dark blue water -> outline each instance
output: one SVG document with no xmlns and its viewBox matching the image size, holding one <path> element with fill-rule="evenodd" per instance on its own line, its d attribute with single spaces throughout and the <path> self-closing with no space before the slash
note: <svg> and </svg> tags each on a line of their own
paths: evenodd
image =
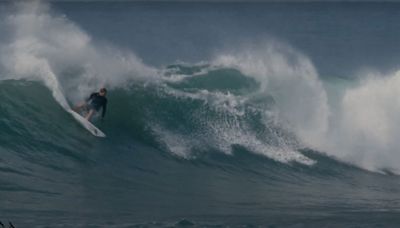
<svg viewBox="0 0 400 228">
<path fill-rule="evenodd" d="M 0 29 L 0 219 L 5 225 L 10 221 L 17 227 L 369 227 L 397 227 L 400 223 L 400 198 L 398 140 L 400 122 L 398 57 L 398 24 L 400 3 L 259 3 L 63 2 L 59 3 L 2 3 Z M 105 121 L 95 117 L 92 122 L 108 135 L 105 139 L 93 137 L 66 110 L 103 86 L 107 86 L 109 103 Z"/>
</svg>

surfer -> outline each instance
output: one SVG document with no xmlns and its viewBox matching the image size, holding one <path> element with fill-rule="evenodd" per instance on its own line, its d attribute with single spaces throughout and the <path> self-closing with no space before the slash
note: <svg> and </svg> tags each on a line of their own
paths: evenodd
<svg viewBox="0 0 400 228">
<path fill-rule="evenodd" d="M 73 109 L 77 112 L 84 108 L 90 111 L 85 115 L 86 120 L 90 121 L 91 117 L 102 108 L 102 120 L 104 119 L 106 112 L 107 104 L 107 100 L 106 96 L 107 92 L 106 88 L 102 88 L 97 92 L 92 93 L 88 99 L 85 100 L 87 101 L 77 106 Z"/>
</svg>

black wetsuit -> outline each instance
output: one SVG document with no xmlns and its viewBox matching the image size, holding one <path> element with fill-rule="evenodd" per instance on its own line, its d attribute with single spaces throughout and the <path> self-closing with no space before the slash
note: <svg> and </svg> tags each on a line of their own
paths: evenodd
<svg viewBox="0 0 400 228">
<path fill-rule="evenodd" d="M 100 94 L 98 93 L 92 93 L 88 99 L 87 100 L 89 104 L 89 108 L 98 111 L 102 108 L 102 117 L 104 118 L 106 112 L 107 102 L 107 98 L 104 96 L 100 96 Z"/>
</svg>

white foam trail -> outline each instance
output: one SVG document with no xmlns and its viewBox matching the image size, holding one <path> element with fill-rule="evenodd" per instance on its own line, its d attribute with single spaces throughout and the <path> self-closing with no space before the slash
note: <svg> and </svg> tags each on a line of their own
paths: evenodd
<svg viewBox="0 0 400 228">
<path fill-rule="evenodd" d="M 30 77 L 34 76 L 34 77 L 42 79 L 46 86 L 50 88 L 53 96 L 60 105 L 65 109 L 69 109 L 69 106 L 62 92 L 62 89 L 56 77 L 51 70 L 46 60 L 33 56 L 28 53 L 23 52 L 19 53 L 12 57 L 14 58 L 9 58 L 10 62 L 9 67 L 13 67 L 13 72 L 20 77 L 26 77 L 24 76 Z"/>
<path fill-rule="evenodd" d="M 18 4 L 15 11 L 6 16 L 2 26 L 7 28 L 9 38 L 8 42 L 0 43 L 0 67 L 2 79 L 17 79 L 40 80 L 52 91 L 55 98 L 64 108 L 67 102 L 62 98 L 65 93 L 69 100 L 76 102 L 82 99 L 92 92 L 103 86 L 110 88 L 124 87 L 135 80 L 153 80 L 158 75 L 156 70 L 142 63 L 140 59 L 130 52 L 124 52 L 107 44 L 99 44 L 92 40 L 90 36 L 64 16 L 53 15 L 48 6 L 38 1 L 24 2 Z"/>
</svg>

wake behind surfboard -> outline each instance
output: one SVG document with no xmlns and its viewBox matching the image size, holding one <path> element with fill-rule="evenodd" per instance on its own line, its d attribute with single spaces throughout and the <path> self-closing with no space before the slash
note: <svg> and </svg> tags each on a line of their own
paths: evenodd
<svg viewBox="0 0 400 228">
<path fill-rule="evenodd" d="M 68 112 L 85 128 L 96 137 L 106 137 L 106 135 L 100 130 L 87 120 L 77 113 L 71 109 L 65 97 L 62 92 L 62 90 L 55 74 L 49 74 L 47 78 L 46 84 L 52 89 L 52 94 L 56 101 Z"/>
<path fill-rule="evenodd" d="M 80 115 L 71 109 L 70 109 L 68 110 L 67 110 L 79 123 L 91 133 L 95 136 L 98 137 L 106 137 L 106 135 L 100 130 L 96 127 L 90 122 Z"/>
</svg>

